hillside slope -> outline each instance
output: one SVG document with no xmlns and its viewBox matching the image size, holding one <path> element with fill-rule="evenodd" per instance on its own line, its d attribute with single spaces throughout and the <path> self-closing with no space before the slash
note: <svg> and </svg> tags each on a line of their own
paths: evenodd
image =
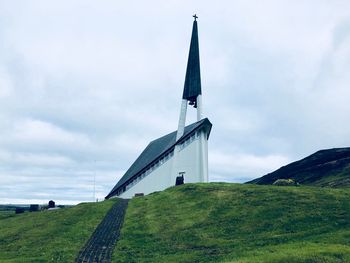
<svg viewBox="0 0 350 263">
<path fill-rule="evenodd" d="M 308 187 L 287 187 L 247 185 L 220 183 L 187 184 L 143 197 L 134 198 L 130 201 L 120 239 L 115 249 L 112 262 L 270 262 L 350 262 L 350 189 L 339 189 Z M 115 201 L 111 200 L 99 203 L 80 204 L 74 207 L 57 211 L 49 211 L 9 216 L 0 219 L 0 262 L 73 262 L 81 248 Z"/>
<path fill-rule="evenodd" d="M 266 175 L 246 183 L 259 184 L 273 184 L 278 179 L 293 179 L 297 182 L 303 185 L 310 185 L 326 187 L 350 187 L 350 148 L 338 148 L 319 151 L 299 161 L 294 162 Z"/>
<path fill-rule="evenodd" d="M 143 197 L 134 198 L 130 201 L 120 239 L 114 252 L 112 262 L 316 262 L 350 262 L 350 189 L 340 189 L 305 187 L 289 187 L 245 185 L 222 183 L 212 183 L 208 184 L 187 184 Z"/>
<path fill-rule="evenodd" d="M 6 217 L 0 217 L 0 262 L 4 263 L 9 262 L 19 262 L 24 263 L 31 262 L 35 263 L 46 262 L 73 262 L 82 246 L 83 246 L 107 212 L 115 202 L 112 200 L 99 203 L 83 203 L 73 207 L 59 210 L 38 212 L 19 214 L 18 215 L 6 213 Z"/>
</svg>

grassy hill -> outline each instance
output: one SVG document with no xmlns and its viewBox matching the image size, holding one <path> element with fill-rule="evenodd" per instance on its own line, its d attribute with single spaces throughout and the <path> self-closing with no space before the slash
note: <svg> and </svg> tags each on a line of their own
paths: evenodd
<svg viewBox="0 0 350 263">
<path fill-rule="evenodd" d="M 113 204 L 115 201 L 107 201 L 99 203 L 83 203 L 73 207 L 59 210 L 27 213 L 16 215 L 7 211 L 0 213 L 0 263 L 25 262 L 31 262 L 35 263 L 46 262 L 73 262 L 80 249 L 88 239 L 96 227 Z"/>
<path fill-rule="evenodd" d="M 316 262 L 350 262 L 350 189 L 338 189 L 307 187 L 288 187 L 245 185 L 221 183 L 211 183 L 209 184 L 189 184 L 170 189 L 141 198 L 133 198 L 129 204 L 121 236 L 113 256 L 113 262 Z"/>
<path fill-rule="evenodd" d="M 350 262 L 350 189 L 340 189 L 309 187 L 287 187 L 233 184 L 223 183 L 211 183 L 209 184 L 188 184 L 172 188 L 143 197 L 134 198 L 130 201 L 120 239 L 114 252 L 112 262 L 267 262 Z M 99 203 L 81 204 L 75 207 L 54 211 L 49 211 L 8 216 L 0 219 L 0 262 L 72 262 L 99 222 L 115 201 L 106 201 Z"/>
<path fill-rule="evenodd" d="M 350 187 L 350 147 L 345 148 L 337 148 L 319 151 L 299 161 L 294 162 L 266 175 L 251 181 L 247 183 L 260 184 L 273 184 L 278 179 L 292 179 L 297 182 L 304 185 L 309 185 L 325 187 Z"/>
</svg>

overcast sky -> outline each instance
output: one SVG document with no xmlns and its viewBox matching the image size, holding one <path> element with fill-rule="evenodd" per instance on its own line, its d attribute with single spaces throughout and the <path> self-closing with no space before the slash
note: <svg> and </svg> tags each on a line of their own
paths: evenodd
<svg viewBox="0 0 350 263">
<path fill-rule="evenodd" d="M 271 1 L 90 1 L 14 1 L 0 0 L 0 203 L 43 203 L 52 199 L 64 204 L 93 200 L 93 179 L 96 174 L 96 197 L 100 199 L 106 195 L 150 141 L 177 129 L 178 120 L 194 13 L 198 14 L 199 35 L 204 113 L 213 124 L 209 145 L 209 181 L 243 182 L 263 175 L 321 149 L 350 146 L 350 88 L 350 1 L 307 0 Z M 195 120 L 195 111 L 190 108 L 187 125 Z"/>
</svg>

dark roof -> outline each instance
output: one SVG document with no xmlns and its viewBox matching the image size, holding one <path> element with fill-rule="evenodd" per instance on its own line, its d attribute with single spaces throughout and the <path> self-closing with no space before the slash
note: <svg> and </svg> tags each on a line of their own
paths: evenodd
<svg viewBox="0 0 350 263">
<path fill-rule="evenodd" d="M 209 136 L 212 125 L 209 120 L 206 118 L 185 127 L 184 134 L 176 143 L 176 135 L 177 131 L 172 132 L 149 143 L 145 149 L 131 166 L 106 197 L 107 199 L 111 196 L 115 194 L 119 187 L 123 186 L 126 182 L 141 172 L 154 162 L 165 153 L 171 151 L 175 146 L 177 144 L 184 140 L 192 134 L 197 130 L 203 127 L 208 127 L 208 138 Z"/>
<path fill-rule="evenodd" d="M 201 87 L 200 66 L 199 51 L 198 34 L 197 23 L 196 19 L 193 23 L 193 27 L 189 54 L 186 73 L 184 88 L 183 94 L 183 98 L 195 103 L 197 97 L 201 92 Z"/>
</svg>

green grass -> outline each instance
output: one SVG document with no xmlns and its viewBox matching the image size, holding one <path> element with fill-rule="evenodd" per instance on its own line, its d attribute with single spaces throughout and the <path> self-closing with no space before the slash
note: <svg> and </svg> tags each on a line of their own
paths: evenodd
<svg viewBox="0 0 350 263">
<path fill-rule="evenodd" d="M 350 262 L 350 189 L 337 189 L 310 187 L 289 187 L 246 185 L 219 183 L 209 184 L 187 184 L 143 197 L 134 198 L 130 201 L 120 239 L 114 252 L 112 262 L 288 262 L 294 263 L 301 262 L 319 263 L 328 262 Z"/>
<path fill-rule="evenodd" d="M 81 248 L 89 238 L 94 230 L 111 207 L 116 201 L 106 201 L 99 203 L 83 203 L 76 206 L 59 210 L 37 212 L 14 215 L 4 214 L 0 217 L 0 263 L 19 262 L 31 262 L 35 263 L 46 262 L 73 262 L 78 253 Z"/>
<path fill-rule="evenodd" d="M 311 187 L 288 187 L 212 183 L 208 184 L 187 184 L 143 197 L 134 198 L 130 201 L 120 239 L 114 252 L 112 262 L 242 262 L 282 262 L 299 263 L 350 262 L 350 189 L 338 189 Z M 0 212 L 0 261 L 5 263 L 14 262 L 73 262 L 78 252 L 115 201 L 106 201 L 99 203 L 87 203 L 59 210 L 20 214 L 16 215 L 5 212 Z"/>
<path fill-rule="evenodd" d="M 14 217 L 15 215 L 15 211 L 5 211 L 1 210 L 3 211 L 0 210 L 0 220 L 3 219 L 11 217 Z"/>
</svg>

